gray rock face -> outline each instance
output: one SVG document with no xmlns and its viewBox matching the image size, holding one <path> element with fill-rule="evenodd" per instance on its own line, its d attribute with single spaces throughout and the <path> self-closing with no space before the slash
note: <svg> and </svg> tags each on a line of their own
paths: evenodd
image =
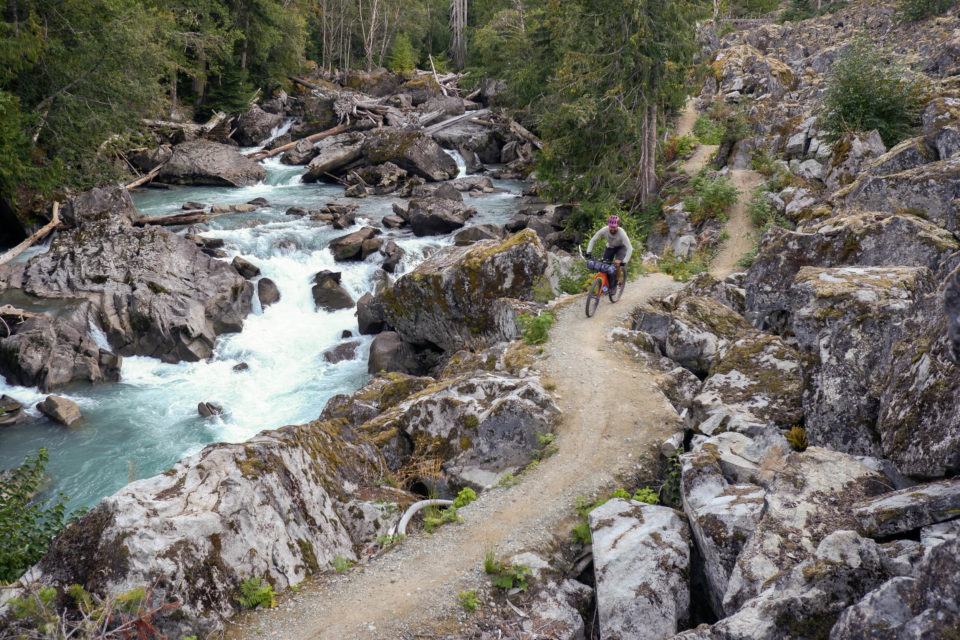
<svg viewBox="0 0 960 640">
<path fill-rule="evenodd" d="M 893 536 L 900 537 L 909 532 L 940 522 L 955 519 L 960 511 L 960 479 L 953 478 L 934 483 L 916 486 L 867 499 L 853 507 L 853 516 L 857 520 L 860 532 L 864 535 L 879 538 Z"/>
<path fill-rule="evenodd" d="M 256 162 L 243 156 L 235 147 L 206 140 L 199 139 L 174 146 L 172 155 L 156 177 L 158 181 L 176 184 L 224 186 L 247 186 L 255 184 L 266 177 L 266 171 Z"/>
<path fill-rule="evenodd" d="M 433 134 L 433 138 L 445 148 L 458 149 L 465 149 L 474 152 L 483 163 L 496 163 L 500 161 L 500 147 L 498 141 L 501 135 L 488 127 L 467 121 L 460 121 Z"/>
<path fill-rule="evenodd" d="M 337 426 L 320 421 L 264 432 L 241 444 L 215 444 L 180 462 L 164 474 L 131 483 L 71 525 L 56 538 L 45 558 L 28 573 L 45 584 L 64 587 L 79 582 L 98 595 L 126 592 L 133 585 L 152 584 L 158 575 L 157 595 L 181 601 L 182 621 L 166 620 L 167 627 L 159 630 L 173 637 L 214 631 L 239 607 L 234 599 L 240 582 L 251 576 L 264 576 L 279 591 L 302 581 L 308 575 L 328 567 L 335 556 L 356 560 L 355 548 L 372 541 L 350 538 L 347 520 L 364 516 L 359 510 L 345 508 L 349 489 L 361 481 L 367 464 L 377 469 L 383 462 L 370 446 L 347 443 Z"/>
<path fill-rule="evenodd" d="M 844 267 L 829 269 L 805 267 L 800 270 L 790 291 L 792 314 L 792 329 L 800 348 L 817 356 L 817 363 L 808 373 L 809 380 L 803 401 L 807 437 L 810 442 L 854 454 L 882 456 L 881 436 L 875 430 L 881 392 L 887 382 L 897 343 L 910 335 L 904 324 L 922 309 L 924 297 L 933 292 L 935 286 L 929 270 L 924 267 Z"/>
<path fill-rule="evenodd" d="M 522 553 L 509 558 L 510 564 L 528 567 L 530 571 L 530 587 L 528 591 L 530 599 L 530 621 L 535 629 L 548 630 L 553 637 L 575 640 L 584 640 L 585 634 L 584 619 L 580 612 L 588 609 L 593 595 L 592 589 L 583 583 L 568 579 L 550 568 L 547 562 L 533 553 Z"/>
<path fill-rule="evenodd" d="M 302 182 L 335 181 L 329 175 L 335 175 L 350 164 L 360 160 L 362 156 L 361 145 L 353 136 L 348 137 L 335 136 L 329 139 L 329 144 L 316 147 L 317 152 L 307 166 L 307 172 L 301 177 Z M 345 136 L 349 134 L 341 134 Z"/>
<path fill-rule="evenodd" d="M 366 293 L 357 300 L 357 311 L 359 331 L 360 335 L 374 335 L 379 333 L 385 329 L 385 314 L 382 305 L 375 301 L 373 294 Z"/>
<path fill-rule="evenodd" d="M 824 174 L 824 182 L 829 190 L 836 190 L 851 184 L 867 164 L 885 153 L 886 149 L 877 131 L 873 131 L 868 134 L 856 133 L 846 133 L 835 143 Z"/>
<path fill-rule="evenodd" d="M 61 219 L 68 224 L 75 227 L 79 227 L 89 222 L 94 223 L 108 220 L 120 223 L 131 223 L 133 219 L 137 217 L 137 212 L 131 197 L 126 189 L 115 187 L 101 188 L 97 187 L 69 199 L 61 211 Z"/>
<path fill-rule="evenodd" d="M 948 279 L 948 283 L 944 291 L 944 312 L 947 318 L 947 329 L 951 347 L 951 352 L 955 361 L 960 364 L 960 271 L 954 271 Z"/>
<path fill-rule="evenodd" d="M 657 640 L 672 637 L 689 617 L 690 594 L 689 587 L 690 552 L 691 540 L 688 525 L 677 512 L 668 508 L 617 498 L 594 509 L 588 516 L 593 539 L 597 600 L 601 638 L 647 638 Z"/>
<path fill-rule="evenodd" d="M 960 625 L 960 614 L 955 603 L 960 602 L 960 538 L 955 538 L 936 547 L 916 566 L 911 575 L 893 578 L 868 594 L 859 602 L 843 611 L 830 633 L 830 640 L 851 640 L 868 637 L 881 639 L 920 638 L 948 638 Z"/>
<path fill-rule="evenodd" d="M 246 147 L 259 145 L 271 135 L 272 131 L 283 123 L 283 116 L 266 112 L 259 107 L 255 107 L 241 114 L 237 121 L 235 138 L 240 145 Z"/>
<path fill-rule="evenodd" d="M 37 409 L 42 413 L 51 419 L 67 426 L 71 427 L 83 417 L 77 405 L 72 401 L 66 398 L 50 395 L 41 402 L 37 404 Z"/>
<path fill-rule="evenodd" d="M 419 373 L 425 373 L 423 365 L 411 345 L 405 341 L 396 331 L 382 331 L 376 335 L 371 345 L 368 363 L 368 372 L 374 374 L 382 372 Z"/>
<path fill-rule="evenodd" d="M 378 443 L 396 449 L 395 453 L 384 453 L 390 459 L 399 459 L 408 453 L 418 458 L 439 458 L 446 478 L 451 485 L 484 488 L 495 484 L 502 473 L 516 471 L 529 463 L 532 455 L 540 446 L 537 435 L 552 432 L 560 411 L 536 378 L 520 378 L 492 372 L 477 375 L 467 375 L 441 382 L 403 402 L 364 425 L 362 429 Z"/>
<path fill-rule="evenodd" d="M 960 247 L 952 234 L 920 218 L 908 215 L 855 214 L 834 218 L 801 232 L 772 228 L 761 237 L 758 256 L 749 270 L 744 284 L 747 312 L 756 326 L 781 331 L 789 324 L 790 303 L 788 294 L 798 271 L 804 266 L 833 267 L 845 265 L 868 266 L 896 265 L 926 267 L 937 274 L 952 265 L 953 255 Z"/>
<path fill-rule="evenodd" d="M 935 144 L 937 155 L 940 160 L 945 160 L 950 159 L 960 154 L 960 122 L 954 122 L 937 131 L 935 139 Z"/>
<path fill-rule="evenodd" d="M 440 197 L 431 197 L 420 199 L 415 198 L 410 200 L 407 212 L 408 219 L 411 229 L 416 236 L 439 235 L 449 233 L 464 226 L 467 220 L 475 214 L 476 210 L 472 207 L 467 206 L 461 201 Z"/>
<path fill-rule="evenodd" d="M 356 355 L 356 351 L 360 344 L 358 341 L 348 341 L 340 344 L 324 352 L 323 355 L 324 359 L 332 364 L 336 364 L 342 361 L 355 359 Z"/>
<path fill-rule="evenodd" d="M 348 176 L 348 182 L 354 175 L 359 177 L 364 185 L 370 187 L 374 195 L 383 195 L 395 192 L 406 180 L 408 173 L 390 161 L 386 163 L 362 168 Z"/>
<path fill-rule="evenodd" d="M 390 162 L 412 174 L 430 181 L 440 181 L 456 178 L 458 171 L 456 163 L 433 139 L 419 131 L 406 131 L 390 128 L 381 128 L 370 133 L 363 142 L 363 152 L 370 164 L 381 164 Z"/>
<path fill-rule="evenodd" d="M 280 301 L 280 292 L 274 281 L 269 278 L 263 277 L 257 283 L 257 293 L 261 306 L 265 308 L 274 303 Z"/>
<path fill-rule="evenodd" d="M 731 573 L 723 602 L 723 612 L 730 614 L 737 611 L 760 592 L 767 581 L 781 573 L 791 570 L 815 550 L 822 540 L 835 531 L 856 529 L 856 524 L 849 507 L 860 500 L 886 491 L 890 486 L 884 477 L 859 463 L 849 456 L 817 447 L 810 447 L 801 454 L 791 453 L 779 461 L 771 460 L 767 465 L 778 472 L 767 491 L 763 515 L 738 557 Z"/>
<path fill-rule="evenodd" d="M 236 255 L 231 263 L 240 275 L 247 279 L 251 279 L 257 277 L 261 272 L 259 268 L 247 260 Z"/>
<path fill-rule="evenodd" d="M 466 228 L 458 232 L 454 237 L 454 241 L 457 246 L 465 246 L 481 240 L 500 240 L 505 236 L 505 232 L 501 226 L 490 224 L 485 224 Z"/>
<path fill-rule="evenodd" d="M 936 151 L 928 146 L 923 137 L 904 140 L 892 148 L 886 153 L 869 164 L 865 171 L 875 175 L 886 175 L 912 169 L 937 160 Z"/>
<path fill-rule="evenodd" d="M 300 140 L 293 148 L 283 153 L 280 159 L 281 163 L 288 165 L 303 165 L 307 164 L 317 155 L 318 151 L 313 143 L 306 140 Z"/>
<path fill-rule="evenodd" d="M 515 322 L 515 307 L 501 299 L 533 300 L 533 288 L 547 267 L 547 255 L 533 231 L 523 231 L 502 242 L 482 241 L 470 246 L 451 248 L 433 254 L 412 272 L 404 275 L 379 296 L 388 322 L 408 341 L 417 344 L 431 344 L 445 351 L 454 351 L 464 348 L 483 348 L 497 342 L 513 339 L 518 333 Z"/>
<path fill-rule="evenodd" d="M 321 271 L 314 276 L 314 284 L 311 290 L 316 306 L 327 311 L 334 311 L 353 307 L 355 303 L 349 293 L 341 286 L 341 272 Z"/>
<path fill-rule="evenodd" d="M 100 324 L 116 352 L 123 355 L 147 355 L 170 362 L 199 360 L 211 356 L 216 336 L 222 333 L 239 331 L 250 308 L 253 288 L 230 264 L 213 259 L 201 252 L 192 241 L 163 229 L 130 227 L 107 221 L 86 224 L 80 229 L 58 235 L 48 252 L 35 257 L 25 264 L 14 265 L 0 276 L 10 286 L 42 298 L 87 299 L 92 303 L 94 320 Z"/>
<path fill-rule="evenodd" d="M 0 398 L 0 426 L 6 426 L 18 423 L 26 418 L 22 411 L 22 403 L 4 393 Z"/>
<path fill-rule="evenodd" d="M 13 335 L 0 339 L 0 373 L 12 384 L 37 387 L 44 393 L 76 381 L 85 381 L 93 383 L 119 380 L 122 358 L 101 348 L 88 336 L 88 330 L 81 313 L 75 318 L 28 318 L 21 324 L 12 324 Z"/>
<path fill-rule="evenodd" d="M 432 377 L 414 377 L 396 373 L 391 373 L 386 375 L 378 375 L 373 378 L 359 390 L 350 395 L 340 394 L 333 396 L 327 403 L 320 417 L 321 420 L 330 421 L 340 419 L 345 420 L 349 428 L 356 428 L 403 401 L 410 396 L 430 386 L 436 382 Z"/>
</svg>

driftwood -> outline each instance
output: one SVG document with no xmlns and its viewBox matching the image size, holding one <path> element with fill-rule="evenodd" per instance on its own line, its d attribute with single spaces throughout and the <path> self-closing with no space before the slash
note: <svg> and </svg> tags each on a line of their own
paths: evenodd
<svg viewBox="0 0 960 640">
<path fill-rule="evenodd" d="M 159 226 L 173 226 L 194 224 L 206 222 L 211 215 L 202 210 L 191 210 L 162 216 L 150 217 L 139 216 L 133 220 L 133 224 L 137 226 L 144 226 L 148 225 Z"/>
<path fill-rule="evenodd" d="M 193 123 L 181 123 L 169 121 L 149 119 L 143 119 L 142 122 L 152 128 L 178 129 L 184 131 L 198 134 L 211 131 L 229 117 L 221 112 L 217 112 L 209 121 L 201 125 Z"/>
<path fill-rule="evenodd" d="M 485 115 L 490 112 L 487 110 L 478 110 L 456 116 L 433 125 L 425 129 L 423 133 L 432 134 L 460 121 L 466 119 L 476 119 L 476 116 L 481 115 Z"/>
<path fill-rule="evenodd" d="M 9 324 L 20 324 L 27 318 L 46 318 L 52 320 L 51 316 L 26 311 L 7 304 L 0 307 L 0 324 L 6 332 L 6 337 L 11 336 L 13 332 Z"/>
<path fill-rule="evenodd" d="M 343 123 L 325 131 L 302 138 L 268 151 L 262 150 L 248 154 L 247 157 L 259 160 L 270 158 L 293 148 L 300 142 L 305 140 L 311 142 L 315 142 L 334 135 L 347 131 L 350 126 L 348 123 Z"/>
<path fill-rule="evenodd" d="M 54 202 L 51 221 L 40 229 L 31 235 L 22 242 L 8 251 L 0 257 L 0 265 L 4 265 L 12 260 L 39 240 L 43 238 L 59 226 L 60 222 L 59 217 L 59 202 Z"/>
<path fill-rule="evenodd" d="M 124 186 L 128 190 L 138 187 L 152 180 L 158 175 L 164 164 L 160 164 L 148 173 L 133 181 Z"/>
<path fill-rule="evenodd" d="M 523 127 L 523 126 L 511 119 L 509 122 L 509 127 L 511 131 L 519 137 L 529 142 L 538 149 L 542 149 L 543 145 L 542 141 L 536 136 Z"/>
<path fill-rule="evenodd" d="M 443 116 L 445 112 L 443 109 L 438 109 L 427 113 L 421 116 L 419 120 L 420 126 L 425 127 L 435 122 Z"/>
<path fill-rule="evenodd" d="M 436 71 L 432 57 L 430 53 L 429 58 L 432 74 L 435 81 L 440 88 L 444 96 L 448 96 L 447 88 L 441 83 Z"/>
</svg>

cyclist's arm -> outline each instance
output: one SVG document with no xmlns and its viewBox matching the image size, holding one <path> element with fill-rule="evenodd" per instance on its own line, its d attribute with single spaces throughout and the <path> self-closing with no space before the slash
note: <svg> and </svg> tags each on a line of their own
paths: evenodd
<svg viewBox="0 0 960 640">
<path fill-rule="evenodd" d="M 606 228 L 602 228 L 596 232 L 589 242 L 586 251 L 589 255 L 591 252 L 593 247 L 596 242 L 601 236 L 601 235 Z"/>
<path fill-rule="evenodd" d="M 633 249 L 632 244 L 626 232 L 622 228 L 619 230 L 623 237 L 624 243 L 627 249 L 626 254 L 622 261 L 624 263 L 628 263 L 632 255 Z"/>
</svg>

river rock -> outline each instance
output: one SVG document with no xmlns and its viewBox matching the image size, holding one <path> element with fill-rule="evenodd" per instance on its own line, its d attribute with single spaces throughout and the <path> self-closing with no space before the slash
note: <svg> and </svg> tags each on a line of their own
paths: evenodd
<svg viewBox="0 0 960 640">
<path fill-rule="evenodd" d="M 412 272 L 402 276 L 379 297 L 384 307 L 387 321 L 408 341 L 417 344 L 431 344 L 445 351 L 454 351 L 464 348 L 482 348 L 517 336 L 514 307 L 499 299 L 533 300 L 533 289 L 548 266 L 546 253 L 533 231 L 523 231 L 502 242 L 482 241 L 470 246 L 445 249 L 430 256 Z"/>
<path fill-rule="evenodd" d="M 879 412 L 879 396 L 888 381 L 898 342 L 910 336 L 907 324 L 924 306 L 924 298 L 936 290 L 931 274 L 927 267 L 843 267 L 824 269 L 804 266 L 797 274 L 789 294 L 792 313 L 791 328 L 800 349 L 816 356 L 818 361 L 807 374 L 808 381 L 803 400 L 807 438 L 812 443 L 853 454 L 883 456 L 881 440 L 874 428 Z"/>
<path fill-rule="evenodd" d="M 258 206 L 254 204 L 244 203 L 237 204 L 212 205 L 210 209 L 211 214 L 245 213 L 250 213 L 257 210 Z"/>
<path fill-rule="evenodd" d="M 247 260 L 239 256 L 235 256 L 231 264 L 237 271 L 240 275 L 247 279 L 255 278 L 261 274 L 260 268 Z"/>
<path fill-rule="evenodd" d="M 414 348 L 401 337 L 399 333 L 392 331 L 383 331 L 378 333 L 371 344 L 368 362 L 368 372 L 372 374 L 383 372 L 395 372 L 416 374 L 425 373 L 425 368 L 418 357 Z"/>
<path fill-rule="evenodd" d="M 954 536 L 951 540 L 937 546 L 919 562 L 910 575 L 895 577 L 869 593 L 861 600 L 843 611 L 829 633 L 831 640 L 856 640 L 860 638 L 948 638 L 960 625 L 960 616 L 955 605 L 960 599 L 960 538 Z"/>
<path fill-rule="evenodd" d="M 822 540 L 835 531 L 856 529 L 857 524 L 851 513 L 851 506 L 861 500 L 886 491 L 890 485 L 883 476 L 869 469 L 847 454 L 831 451 L 818 447 L 809 447 L 802 453 L 792 453 L 769 463 L 776 476 L 767 489 L 764 511 L 760 521 L 748 538 L 731 572 L 722 605 L 725 613 L 732 614 L 761 591 L 767 581 L 781 573 L 788 571 L 813 554 Z"/>
<path fill-rule="evenodd" d="M 839 216 L 799 232 L 773 227 L 761 236 L 758 255 L 748 271 L 744 284 L 747 314 L 758 328 L 782 331 L 788 326 L 790 313 L 788 295 L 796 274 L 803 267 L 875 266 L 896 265 L 926 267 L 935 273 L 941 273 L 953 264 L 953 254 L 960 249 L 960 245 L 952 234 L 916 216 L 866 213 Z"/>
<path fill-rule="evenodd" d="M 398 229 L 406 224 L 406 220 L 398 215 L 391 214 L 383 217 L 381 221 L 384 227 L 390 229 Z"/>
<path fill-rule="evenodd" d="M 45 558 L 27 574 L 45 585 L 64 587 L 77 583 L 100 595 L 123 593 L 133 585 L 154 585 L 157 576 L 164 576 L 156 585 L 156 597 L 180 600 L 177 616 L 160 619 L 158 631 L 172 637 L 216 633 L 225 618 L 234 614 L 239 606 L 235 599 L 240 583 L 251 576 L 263 576 L 279 592 L 299 583 L 308 575 L 327 568 L 336 556 L 356 561 L 355 549 L 374 541 L 351 538 L 349 532 L 359 527 L 344 524 L 351 518 L 366 517 L 362 510 L 345 508 L 354 497 L 345 489 L 362 481 L 369 468 L 380 468 L 383 463 L 373 447 L 347 442 L 339 426 L 318 421 L 307 424 L 266 431 L 240 444 L 214 444 L 183 460 L 163 474 L 133 482 L 114 495 L 104 498 L 95 508 L 70 525 L 54 540 Z"/>
<path fill-rule="evenodd" d="M 506 234 L 504 230 L 501 226 L 493 224 L 484 224 L 463 229 L 456 234 L 454 238 L 455 245 L 460 246 L 466 246 L 482 240 L 500 240 L 504 238 Z"/>
<path fill-rule="evenodd" d="M 852 183 L 868 163 L 884 154 L 886 149 L 878 132 L 874 130 L 868 134 L 856 132 L 845 133 L 834 143 L 833 148 L 825 169 L 824 182 L 829 190 L 836 190 Z"/>
<path fill-rule="evenodd" d="M 389 273 L 394 273 L 401 260 L 405 255 L 405 251 L 393 241 L 387 241 L 379 250 L 385 259 L 381 266 L 383 270 Z"/>
<path fill-rule="evenodd" d="M 431 181 L 441 181 L 455 178 L 458 173 L 456 162 L 430 137 L 419 131 L 405 131 L 388 127 L 384 127 L 369 133 L 363 143 L 363 153 L 371 164 L 381 164 L 390 162 L 409 173 Z"/>
<path fill-rule="evenodd" d="M 9 396 L 4 394 L 0 396 L 0 426 L 8 426 L 24 420 L 25 416 L 22 412 L 22 403 Z"/>
<path fill-rule="evenodd" d="M 157 177 L 158 181 L 175 184 L 222 186 L 250 186 L 266 178 L 266 170 L 256 162 L 242 155 L 235 147 L 206 140 L 199 139 L 173 146 L 171 157 L 162 168 Z"/>
<path fill-rule="evenodd" d="M 138 217 L 137 211 L 127 190 L 121 187 L 98 187 L 69 198 L 60 213 L 61 220 L 69 226 L 79 227 L 89 222 L 94 223 L 109 221 L 124 224 L 129 224 Z"/>
<path fill-rule="evenodd" d="M 408 176 L 408 172 L 391 162 L 361 168 L 350 174 L 357 176 L 365 186 L 372 187 L 374 195 L 383 195 L 392 193 L 402 186 Z"/>
<path fill-rule="evenodd" d="M 381 231 L 372 227 L 362 227 L 364 228 L 350 234 L 333 239 L 330 243 L 329 247 L 336 261 L 356 260 L 360 260 L 364 257 L 363 250 L 363 243 L 368 240 L 381 233 Z"/>
<path fill-rule="evenodd" d="M 37 404 L 37 409 L 50 419 L 65 425 L 71 427 L 83 417 L 76 403 L 66 398 L 52 395 L 47 397 L 41 402 Z"/>
<path fill-rule="evenodd" d="M 210 402 L 200 402 L 198 405 L 198 412 L 201 417 L 205 418 L 209 418 L 221 415 L 224 413 L 224 408 L 218 404 Z"/>
<path fill-rule="evenodd" d="M 336 175 L 345 167 L 357 161 L 362 157 L 361 144 L 359 138 L 353 134 L 341 134 L 322 141 L 316 148 L 316 154 L 307 166 L 307 170 L 301 178 L 302 182 L 315 182 L 319 181 L 330 182 L 336 181 L 329 175 Z"/>
<path fill-rule="evenodd" d="M 721 349 L 754 331 L 742 316 L 711 298 L 683 294 L 672 295 L 658 301 L 639 307 L 634 311 L 632 329 L 646 335 L 658 354 L 670 358 L 699 376 L 707 376 Z"/>
<path fill-rule="evenodd" d="M 360 344 L 358 341 L 350 341 L 339 344 L 335 347 L 324 351 L 323 358 L 332 364 L 336 364 L 342 361 L 355 359 L 356 355 L 356 351 Z"/>
<path fill-rule="evenodd" d="M 908 533 L 929 525 L 956 518 L 960 512 L 960 479 L 953 478 L 937 482 L 912 487 L 870 498 L 853 506 L 852 512 L 859 525 L 858 529 L 861 534 L 875 538 L 902 537 Z"/>
<path fill-rule="evenodd" d="M 88 323 L 82 318 L 85 314 L 81 312 L 74 317 L 50 318 L 46 316 L 27 318 L 23 323 L 12 325 L 13 334 L 0 340 L 0 372 L 10 384 L 38 387 L 44 393 L 77 381 L 96 383 L 120 380 L 122 357 L 100 348 L 89 336 Z"/>
<path fill-rule="evenodd" d="M 276 128 L 283 124 L 284 119 L 281 115 L 266 112 L 257 106 L 255 106 L 239 116 L 236 122 L 236 130 L 234 137 L 239 144 L 244 147 L 250 147 L 258 145 L 264 142 Z"/>
<path fill-rule="evenodd" d="M 280 300 L 280 293 L 274 281 L 269 278 L 263 277 L 257 283 L 257 296 L 263 309 Z"/>
<path fill-rule="evenodd" d="M 373 295 L 368 292 L 359 298 L 356 304 L 357 310 L 359 333 L 362 335 L 374 335 L 380 333 L 385 329 L 386 324 L 385 314 L 382 303 L 375 299 Z"/>
<path fill-rule="evenodd" d="M 131 227 L 116 221 L 86 223 L 82 228 L 59 234 L 47 252 L 0 272 L 0 281 L 41 298 L 88 299 L 93 305 L 94 321 L 101 325 L 112 347 L 121 355 L 144 355 L 158 358 L 166 362 L 195 361 L 211 356 L 217 334 L 240 331 L 245 316 L 250 310 L 253 288 L 231 265 L 203 254 L 191 240 L 163 229 Z"/>
<path fill-rule="evenodd" d="M 282 164 L 289 165 L 306 165 L 317 155 L 318 151 L 313 142 L 301 138 L 293 148 L 282 153 L 280 160 Z"/>
<path fill-rule="evenodd" d="M 669 508 L 618 498 L 609 501 L 591 511 L 588 517 L 592 535 L 598 612 L 601 638 L 644 638 L 659 640 L 673 636 L 689 620 L 690 592 L 689 580 L 691 538 L 687 523 L 677 512 Z"/>
<path fill-rule="evenodd" d="M 314 284 L 311 290 L 316 306 L 327 311 L 334 311 L 353 307 L 355 303 L 350 295 L 341 284 L 341 272 L 333 272 L 324 270 L 314 275 Z"/>
<path fill-rule="evenodd" d="M 517 471 L 528 464 L 534 452 L 540 449 L 538 434 L 552 433 L 560 412 L 551 397 L 534 377 L 521 378 L 493 372 L 444 380 L 424 390 L 361 427 L 379 446 L 397 449 L 394 453 L 385 453 L 388 459 L 439 459 L 446 479 L 451 485 L 484 488 L 495 484 L 502 473 Z M 389 334 L 383 333 L 377 336 L 376 341 Z"/>
<path fill-rule="evenodd" d="M 416 236 L 439 235 L 449 233 L 464 226 L 467 220 L 477 213 L 475 209 L 455 200 L 442 197 L 434 197 L 422 199 L 410 199 L 407 211 L 410 227 Z"/>
</svg>

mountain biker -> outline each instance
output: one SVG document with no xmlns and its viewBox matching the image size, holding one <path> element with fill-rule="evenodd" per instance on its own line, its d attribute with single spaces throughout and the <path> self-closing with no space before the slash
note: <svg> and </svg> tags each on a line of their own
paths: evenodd
<svg viewBox="0 0 960 640">
<path fill-rule="evenodd" d="M 587 248 L 587 253 L 590 254 L 596 241 L 602 238 L 607 242 L 602 259 L 606 261 L 613 260 L 616 266 L 616 272 L 611 284 L 611 291 L 619 280 L 621 266 L 627 263 L 632 255 L 633 249 L 631 242 L 625 231 L 619 227 L 619 216 L 611 215 L 608 219 L 607 225 L 596 232 L 589 242 Z"/>
</svg>

